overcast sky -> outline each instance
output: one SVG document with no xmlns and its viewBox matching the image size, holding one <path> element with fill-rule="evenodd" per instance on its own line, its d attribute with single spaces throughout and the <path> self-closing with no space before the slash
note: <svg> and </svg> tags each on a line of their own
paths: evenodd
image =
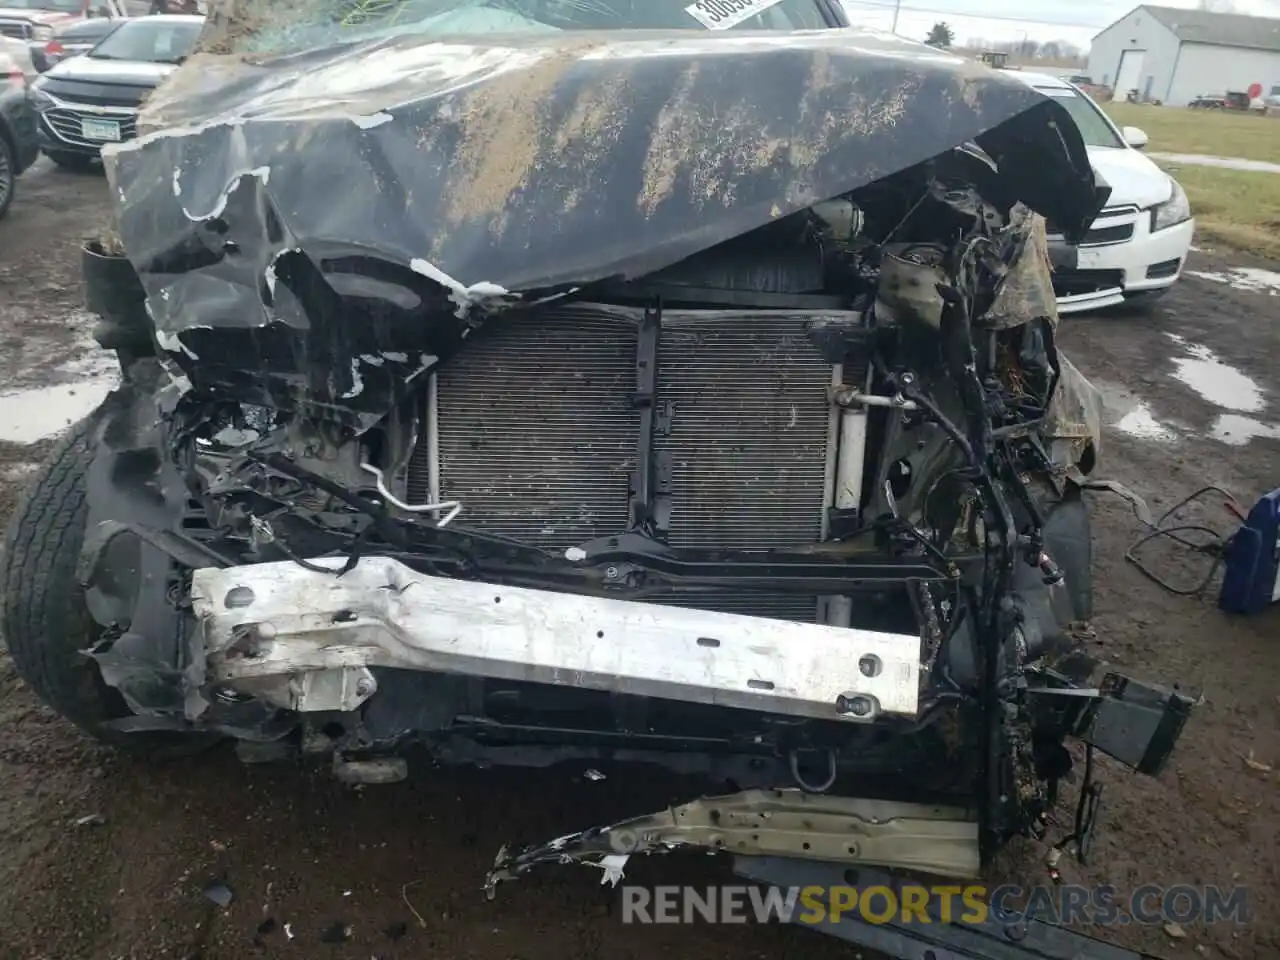
<svg viewBox="0 0 1280 960">
<path fill-rule="evenodd" d="M 898 32 L 906 36 L 924 38 L 933 24 L 941 20 L 951 25 L 959 42 L 980 38 L 993 41 L 1022 39 L 1023 35 L 1044 42 L 1059 38 L 1085 48 L 1096 33 L 1140 4 L 1134 0 L 1076 0 L 1068 5 L 1056 0 L 901 0 L 902 4 L 898 19 Z M 892 24 L 894 0 L 843 0 L 846 9 L 854 23 L 888 30 Z M 1213 0 L 1214 9 L 1230 9 L 1235 12 L 1280 18 L 1280 0 Z M 1155 5 L 1196 8 L 1195 0 L 1163 0 Z"/>
</svg>

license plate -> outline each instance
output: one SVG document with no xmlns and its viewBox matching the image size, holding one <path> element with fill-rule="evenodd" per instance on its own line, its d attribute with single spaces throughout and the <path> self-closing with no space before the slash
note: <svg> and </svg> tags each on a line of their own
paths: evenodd
<svg viewBox="0 0 1280 960">
<path fill-rule="evenodd" d="M 120 142 L 121 138 L 121 129 L 119 121 L 95 119 L 81 119 L 81 134 L 87 140 Z"/>
</svg>

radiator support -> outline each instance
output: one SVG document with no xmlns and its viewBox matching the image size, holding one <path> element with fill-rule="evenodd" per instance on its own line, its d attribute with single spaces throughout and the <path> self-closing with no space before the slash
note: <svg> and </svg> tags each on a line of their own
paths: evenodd
<svg viewBox="0 0 1280 960">
<path fill-rule="evenodd" d="M 847 431 L 834 430 L 830 387 L 841 375 L 808 333 L 815 322 L 850 319 L 843 311 L 662 309 L 656 302 L 645 307 L 577 303 L 482 329 L 432 378 L 427 424 L 408 474 L 409 500 L 460 500 L 465 506 L 459 523 L 560 554 L 588 542 L 637 530 L 676 548 L 764 551 L 808 546 L 825 538 L 839 444 L 850 441 Z M 662 602 L 805 622 L 826 619 L 817 596 L 730 590 Z M 855 360 L 859 376 L 868 366 Z"/>
</svg>

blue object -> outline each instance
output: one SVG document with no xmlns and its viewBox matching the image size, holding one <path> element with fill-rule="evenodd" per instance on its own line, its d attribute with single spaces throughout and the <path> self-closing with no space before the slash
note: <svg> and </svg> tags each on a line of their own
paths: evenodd
<svg viewBox="0 0 1280 960">
<path fill-rule="evenodd" d="M 1232 539 L 1226 553 L 1226 569 L 1219 600 L 1220 608 L 1230 613 L 1255 614 L 1280 600 L 1280 488 L 1263 497 L 1253 508 L 1244 524 Z"/>
</svg>

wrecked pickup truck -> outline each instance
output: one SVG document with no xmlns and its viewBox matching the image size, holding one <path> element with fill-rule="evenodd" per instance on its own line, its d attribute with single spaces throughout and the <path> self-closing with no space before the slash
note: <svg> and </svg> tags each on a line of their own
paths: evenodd
<svg viewBox="0 0 1280 960">
<path fill-rule="evenodd" d="M 529 765 L 609 759 L 704 775 L 729 795 L 500 855 L 490 884 L 546 864 L 694 846 L 740 854 L 748 874 L 859 864 L 971 877 L 1014 835 L 1046 836 L 1075 737 L 1087 759 L 1074 840 L 1083 849 L 1095 818 L 1094 748 L 1150 775 L 1162 769 L 1190 709 L 1184 696 L 1094 668 L 1076 642 L 1091 614 L 1090 533 L 1081 488 L 1099 456 L 1098 396 L 1055 346 L 1056 313 L 1043 223 L 1079 238 L 1108 197 L 1065 110 L 1018 80 L 931 48 L 849 28 L 828 0 L 387 2 L 233 0 L 214 10 L 195 55 L 147 101 L 135 140 L 104 151 L 120 236 L 85 248 L 86 287 L 102 344 L 120 354 L 124 384 L 64 442 L 17 513 L 3 554 L 3 628 L 21 675 L 54 707 L 90 732 L 126 747 L 166 751 L 232 737 L 247 757 L 294 751 L 329 756 L 345 781 L 391 781 L 405 774 L 404 746 L 422 744 L 442 762 Z"/>
</svg>

